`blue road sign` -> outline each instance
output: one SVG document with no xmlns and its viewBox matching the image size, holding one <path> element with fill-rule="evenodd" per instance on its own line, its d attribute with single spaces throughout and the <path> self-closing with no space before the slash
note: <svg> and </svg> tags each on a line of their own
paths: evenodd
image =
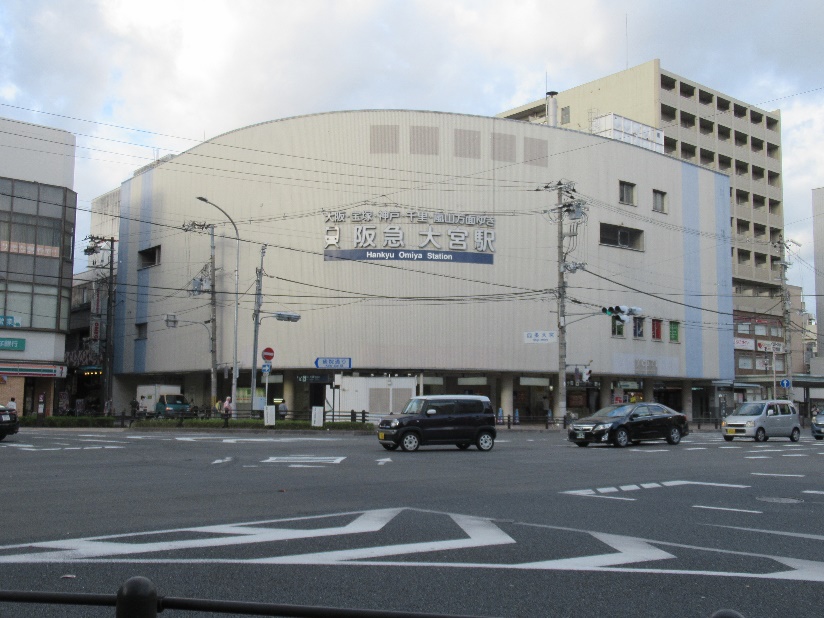
<svg viewBox="0 0 824 618">
<path fill-rule="evenodd" d="M 791 382 L 790 380 L 785 378 L 780 381 L 780 383 L 781 387 L 787 389 L 791 387 Z"/>
<path fill-rule="evenodd" d="M 322 369 L 352 369 L 352 358 L 321 357 L 320 358 L 316 358 L 315 367 Z"/>
<path fill-rule="evenodd" d="M 271 363 L 264 363 L 261 368 L 262 373 L 265 374 L 269 374 L 271 371 L 272 366 Z"/>
</svg>

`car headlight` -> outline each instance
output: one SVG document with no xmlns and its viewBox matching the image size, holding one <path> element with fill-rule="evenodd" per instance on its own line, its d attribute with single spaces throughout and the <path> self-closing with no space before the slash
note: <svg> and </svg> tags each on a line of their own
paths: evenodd
<svg viewBox="0 0 824 618">
<path fill-rule="evenodd" d="M 721 425 L 722 429 L 724 427 L 726 427 L 726 420 L 722 420 Z"/>
<path fill-rule="evenodd" d="M 390 422 L 390 428 L 395 428 L 399 426 L 399 421 L 396 419 L 395 419 Z"/>
<path fill-rule="evenodd" d="M 607 431 L 611 428 L 612 424 L 608 423 L 609 424 L 599 424 L 594 427 L 593 431 Z"/>
<path fill-rule="evenodd" d="M 751 420 L 746 422 L 746 427 L 754 427 L 755 425 L 755 421 L 753 420 Z"/>
</svg>

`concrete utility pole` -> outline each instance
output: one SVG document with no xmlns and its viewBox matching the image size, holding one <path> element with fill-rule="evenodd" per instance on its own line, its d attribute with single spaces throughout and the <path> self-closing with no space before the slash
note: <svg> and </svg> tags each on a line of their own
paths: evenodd
<svg viewBox="0 0 824 618">
<path fill-rule="evenodd" d="M 555 185 L 548 184 L 538 190 L 557 191 L 557 205 L 553 210 L 557 212 L 557 255 L 558 283 L 556 291 L 557 305 L 558 351 L 558 369 L 557 378 L 558 388 L 554 403 L 554 416 L 561 419 L 565 418 L 567 411 L 567 395 L 566 372 L 567 366 L 566 315 L 565 311 L 566 295 L 566 271 L 575 272 L 578 268 L 582 268 L 585 264 L 566 262 L 566 253 L 564 247 L 564 240 L 567 236 L 564 227 L 564 218 L 567 214 L 571 220 L 577 220 L 584 217 L 583 201 L 579 200 L 564 201 L 565 193 L 574 189 L 574 183 L 567 181 L 558 181 Z"/>
<path fill-rule="evenodd" d="M 260 267 L 256 271 L 256 287 L 255 302 L 253 314 L 254 331 L 253 338 L 253 348 L 251 368 L 251 410 L 254 414 L 254 406 L 256 387 L 257 357 L 258 351 L 258 335 L 260 320 L 260 313 L 262 302 L 262 287 L 263 265 L 264 258 L 267 246 L 263 245 L 261 248 L 260 263 Z"/>
</svg>

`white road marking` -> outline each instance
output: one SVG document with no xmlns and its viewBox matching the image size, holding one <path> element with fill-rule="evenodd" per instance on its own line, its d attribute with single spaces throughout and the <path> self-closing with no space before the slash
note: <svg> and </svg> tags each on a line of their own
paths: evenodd
<svg viewBox="0 0 824 618">
<path fill-rule="evenodd" d="M 623 491 L 629 491 L 640 490 L 641 488 L 637 485 L 623 485 L 618 487 Z"/>
<path fill-rule="evenodd" d="M 253 565 L 281 564 L 369 566 L 412 568 L 444 568 L 535 571 L 569 571 L 691 576 L 698 575 L 805 582 L 824 582 L 824 562 L 797 558 L 690 545 L 565 527 L 519 522 L 521 526 L 551 531 L 568 537 L 570 533 L 590 537 L 611 548 L 603 553 L 517 563 L 425 561 L 410 559 L 391 561 L 385 557 L 498 546 L 517 543 L 491 519 L 457 514 L 401 508 L 370 511 L 200 527 L 0 546 L 0 563 L 13 564 L 195 564 L 222 564 Z M 399 514 L 416 512 L 449 518 L 462 529 L 456 538 L 404 544 L 367 546 L 369 537 L 356 548 L 288 555 L 284 555 L 270 545 L 275 542 L 378 533 Z M 768 572 L 717 571 L 697 569 L 657 568 L 634 565 L 679 559 L 678 549 L 688 553 L 705 552 L 709 564 L 718 554 L 739 558 L 738 563 L 754 558 L 772 561 L 780 565 Z M 217 548 L 243 546 L 258 545 L 261 551 L 273 550 L 276 554 L 249 559 L 217 557 Z M 340 526 L 296 528 L 296 522 L 352 517 Z M 824 540 L 824 537 L 729 526 L 718 526 L 723 528 Z M 190 556 L 193 550 L 207 550 L 202 557 L 173 558 L 173 551 L 183 551 Z M 183 537 L 179 540 L 169 540 L 175 532 Z M 488 555 L 495 556 L 496 552 L 491 549 Z"/>
<path fill-rule="evenodd" d="M 642 488 L 647 489 L 658 488 L 662 486 L 658 483 L 642 483 L 641 486 Z"/>
<path fill-rule="evenodd" d="M 218 464 L 227 463 L 232 461 L 232 457 L 226 457 L 226 458 L 213 461 L 212 464 Z"/>
<path fill-rule="evenodd" d="M 676 480 L 677 481 L 666 481 L 659 483 L 643 483 L 639 485 L 632 484 L 619 486 L 618 488 L 612 487 L 605 487 L 593 489 L 571 490 L 560 493 L 585 497 L 599 497 L 604 498 L 611 497 L 615 499 L 632 500 L 636 500 L 633 498 L 620 498 L 612 496 L 599 495 L 597 494 L 613 493 L 619 491 L 634 491 L 642 489 L 653 489 L 665 487 L 674 487 L 688 485 L 693 485 L 732 488 L 748 488 L 748 485 L 740 485 L 720 483 Z"/>
<path fill-rule="evenodd" d="M 752 475 L 760 476 L 781 477 L 799 478 L 803 478 L 806 476 L 802 474 L 789 474 L 767 473 L 763 473 L 753 472 Z"/>
<path fill-rule="evenodd" d="M 298 464 L 338 464 L 345 460 L 346 456 L 340 457 L 310 456 L 286 456 L 280 457 L 274 456 L 260 462 L 263 463 L 275 463 Z"/>
<path fill-rule="evenodd" d="M 806 491 L 802 491 L 802 493 L 811 494 L 824 494 L 824 491 L 810 490 L 804 490 Z"/>
<path fill-rule="evenodd" d="M 596 491 L 600 493 L 611 493 L 619 491 L 618 488 L 614 487 L 605 487 L 601 488 L 596 488 Z"/>
<path fill-rule="evenodd" d="M 686 450 L 690 451 L 697 450 L 707 450 L 706 447 L 690 447 L 683 449 Z"/>
<path fill-rule="evenodd" d="M 375 460 L 377 461 L 379 466 L 385 465 L 386 463 L 390 463 L 392 462 L 391 458 L 386 458 L 382 459 Z"/>
<path fill-rule="evenodd" d="M 787 454 L 781 455 L 784 457 L 808 457 L 808 455 L 806 454 L 799 453 L 796 453 L 792 454 Z"/>
<path fill-rule="evenodd" d="M 692 508 L 715 510 L 736 512 L 752 514 L 762 514 L 762 512 L 753 510 L 741 509 L 730 508 L 709 506 L 697 505 L 692 505 Z"/>
<path fill-rule="evenodd" d="M 769 456 L 748 456 L 744 458 L 747 459 L 771 459 L 771 457 Z"/>
</svg>

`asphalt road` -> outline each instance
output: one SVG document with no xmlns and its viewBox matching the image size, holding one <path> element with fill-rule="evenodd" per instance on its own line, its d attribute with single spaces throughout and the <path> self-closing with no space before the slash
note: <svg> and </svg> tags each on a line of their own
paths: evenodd
<svg viewBox="0 0 824 618">
<path fill-rule="evenodd" d="M 127 430 L 24 430 L 0 443 L 2 479 L 1 589 L 113 594 L 131 575 L 149 576 L 161 595 L 340 607 L 495 616 L 631 616 L 705 617 L 722 608 L 734 608 L 746 617 L 819 616 L 824 612 L 824 487 L 824 444 L 805 434 L 797 445 L 785 440 L 724 442 L 717 432 L 693 433 L 675 447 L 662 442 L 621 449 L 598 446 L 578 448 L 557 431 L 502 431 L 491 453 L 437 446 L 412 453 L 384 451 L 373 436 L 330 433 L 155 432 Z M 0 604 L 0 616 L 114 616 L 113 609 Z M 212 615 L 168 610 L 161 615 L 188 617 Z"/>
</svg>

